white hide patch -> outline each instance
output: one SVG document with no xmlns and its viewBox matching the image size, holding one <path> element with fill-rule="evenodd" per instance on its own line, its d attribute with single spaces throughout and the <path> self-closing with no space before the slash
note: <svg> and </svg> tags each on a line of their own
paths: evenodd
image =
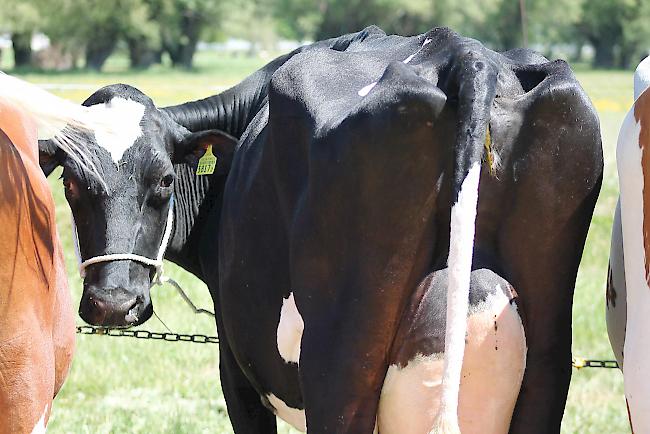
<svg viewBox="0 0 650 434">
<path fill-rule="evenodd" d="M 415 56 L 418 53 L 415 53 L 409 56 L 404 60 L 403 61 L 404 64 L 408 64 Z"/>
<path fill-rule="evenodd" d="M 404 60 L 403 61 L 404 64 L 408 64 L 416 55 L 420 53 L 425 46 L 433 40 L 426 38 L 421 47 L 416 52 L 409 56 Z"/>
<path fill-rule="evenodd" d="M 643 194 L 644 182 L 642 167 L 642 150 L 639 144 L 641 125 L 636 121 L 633 108 L 626 117 L 619 133 L 617 149 L 617 165 L 619 177 L 622 231 L 623 237 L 626 291 L 626 302 L 627 316 L 624 347 L 624 387 L 634 430 L 639 433 L 650 432 L 650 386 L 648 388 L 647 361 L 650 356 L 650 346 L 648 346 L 647 331 L 650 326 L 650 298 L 648 294 L 650 288 L 646 280 L 645 269 L 646 260 L 643 236 L 644 204 Z"/>
<path fill-rule="evenodd" d="M 288 406 L 279 398 L 272 394 L 270 394 L 266 397 L 275 410 L 275 414 L 283 420 L 291 425 L 296 429 L 302 432 L 306 432 L 306 422 L 305 411 L 301 409 L 296 409 Z"/>
<path fill-rule="evenodd" d="M 291 293 L 287 299 L 283 299 L 283 303 L 280 314 L 280 318 L 277 329 L 277 344 L 279 353 L 284 360 L 288 363 L 299 363 L 301 341 L 304 328 L 304 322 L 296 306 L 293 293 Z"/>
<path fill-rule="evenodd" d="M 464 434 L 507 434 L 525 369 L 526 357 L 526 345 L 523 326 L 515 305 L 510 304 L 508 297 L 497 287 L 497 292 L 489 296 L 486 301 L 473 308 L 468 319 L 468 335 L 462 369 L 458 410 L 460 430 Z M 378 416 L 379 433 L 384 434 L 420 434 L 430 432 L 440 408 L 444 362 L 442 354 L 427 356 L 418 355 L 402 368 L 393 364 L 388 369 L 381 393 Z"/>
<path fill-rule="evenodd" d="M 46 405 L 41 417 L 37 423 L 34 427 L 32 431 L 32 434 L 42 434 L 46 433 L 46 418 L 48 411 L 48 405 Z"/>
<path fill-rule="evenodd" d="M 634 76 L 634 99 L 636 100 L 650 85 L 650 56 L 648 56 L 640 63 L 636 69 Z"/>
<path fill-rule="evenodd" d="M 373 82 L 359 90 L 358 93 L 359 96 L 363 96 L 362 97 L 367 95 L 377 83 L 378 82 Z"/>
<path fill-rule="evenodd" d="M 107 150 L 116 164 L 118 163 L 127 149 L 134 145 L 135 141 L 142 135 L 142 131 L 140 123 L 144 115 L 145 109 L 144 105 L 135 101 L 116 97 L 106 103 L 90 106 L 89 109 L 95 116 L 106 118 L 109 125 L 114 128 L 98 129 L 94 131 L 97 144 Z"/>
<path fill-rule="evenodd" d="M 358 91 L 358 95 L 363 97 L 367 95 L 374 88 L 377 83 L 378 82 L 373 82 Z M 404 60 L 403 61 L 404 64 L 408 64 L 422 49 L 425 46 L 433 40 L 430 39 L 426 39 L 418 51 L 409 56 Z"/>
</svg>

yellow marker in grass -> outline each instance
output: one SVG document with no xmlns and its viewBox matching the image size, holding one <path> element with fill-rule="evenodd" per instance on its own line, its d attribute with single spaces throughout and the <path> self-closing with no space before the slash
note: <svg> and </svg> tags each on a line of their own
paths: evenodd
<svg viewBox="0 0 650 434">
<path fill-rule="evenodd" d="M 208 145 L 205 154 L 199 159 L 198 164 L 196 171 L 196 175 L 210 175 L 214 173 L 216 167 L 217 161 L 217 157 L 213 154 L 212 149 L 212 145 Z"/>
</svg>

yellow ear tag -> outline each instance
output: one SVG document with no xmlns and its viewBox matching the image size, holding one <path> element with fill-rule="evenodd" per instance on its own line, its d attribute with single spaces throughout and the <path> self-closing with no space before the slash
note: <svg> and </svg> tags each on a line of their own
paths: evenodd
<svg viewBox="0 0 650 434">
<path fill-rule="evenodd" d="M 214 173 L 217 162 L 217 157 L 213 154 L 212 149 L 212 145 L 208 145 L 205 153 L 198 161 L 198 165 L 196 171 L 196 175 L 210 175 Z"/>
<path fill-rule="evenodd" d="M 486 137 L 484 146 L 486 153 L 486 158 L 490 175 L 494 176 L 494 157 L 492 149 L 492 143 L 490 129 L 488 125 L 486 133 Z"/>
</svg>

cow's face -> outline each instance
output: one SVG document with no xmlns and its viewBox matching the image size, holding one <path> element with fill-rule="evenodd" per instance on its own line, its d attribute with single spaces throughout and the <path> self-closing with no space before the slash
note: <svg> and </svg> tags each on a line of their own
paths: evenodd
<svg viewBox="0 0 650 434">
<path fill-rule="evenodd" d="M 92 112 L 106 120 L 107 130 L 84 134 L 84 144 L 94 156 L 93 163 L 103 178 L 99 180 L 46 142 L 40 144 L 42 166 L 47 174 L 56 165 L 63 165 L 62 176 L 66 198 L 72 211 L 78 237 L 79 252 L 83 261 L 107 255 L 129 254 L 155 260 L 164 247 L 163 238 L 168 219 L 176 178 L 173 164 L 196 159 L 208 145 L 225 141 L 234 149 L 232 138 L 215 131 L 192 134 L 176 123 L 164 112 L 157 109 L 149 98 L 136 89 L 125 85 L 112 85 L 99 90 L 84 102 Z M 156 271 L 155 266 L 136 260 L 113 256 L 104 261 L 90 264 L 85 267 L 84 289 L 79 309 L 80 316 L 89 324 L 109 326 L 128 326 L 140 324 L 148 319 L 153 312 L 149 289 Z"/>
</svg>

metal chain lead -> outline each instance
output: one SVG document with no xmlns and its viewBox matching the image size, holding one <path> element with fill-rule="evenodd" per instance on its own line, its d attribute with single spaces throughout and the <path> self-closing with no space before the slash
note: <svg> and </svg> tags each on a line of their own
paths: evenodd
<svg viewBox="0 0 650 434">
<path fill-rule="evenodd" d="M 77 334 L 94 335 L 102 335 L 116 337 L 131 337 L 141 339 L 161 340 L 169 342 L 182 342 L 205 343 L 218 344 L 219 340 L 217 336 L 210 336 L 199 334 L 184 334 L 164 332 L 155 332 L 144 330 L 135 330 L 89 326 L 76 326 Z M 606 360 L 586 359 L 575 356 L 572 360 L 572 366 L 577 369 L 588 368 L 602 368 L 611 369 L 620 368 L 616 360 Z"/>
<path fill-rule="evenodd" d="M 78 334 L 91 335 L 102 335 L 116 337 L 130 337 L 138 339 L 163 340 L 169 342 L 180 342 L 209 343 L 216 344 L 220 342 L 217 336 L 210 336 L 199 334 L 182 334 L 170 332 L 155 332 L 144 330 L 134 330 L 119 328 L 114 328 L 91 326 L 77 326 L 76 330 Z M 586 359 L 579 357 L 572 357 L 572 366 L 577 369 L 588 368 L 604 368 L 611 369 L 620 368 L 616 360 L 606 360 Z M 181 288 L 179 284 L 172 279 L 165 277 L 156 282 L 158 284 L 170 283 L 174 286 L 183 299 L 192 309 L 196 313 L 203 313 L 214 317 L 214 313 L 206 310 L 197 308 L 194 304 Z"/>
<path fill-rule="evenodd" d="M 620 368 L 616 360 L 604 360 L 586 359 L 578 357 L 574 357 L 572 360 L 572 366 L 577 369 L 588 368 L 604 368 L 611 369 Z"/>
<path fill-rule="evenodd" d="M 188 342 L 210 344 L 216 344 L 220 341 L 217 336 L 210 336 L 199 334 L 184 334 L 164 332 L 155 332 L 144 330 L 135 330 L 116 328 L 112 328 L 89 326 L 77 326 L 76 330 L 78 334 L 91 335 L 102 335 L 116 337 L 130 337 L 140 339 L 162 340 L 169 342 Z"/>
</svg>

